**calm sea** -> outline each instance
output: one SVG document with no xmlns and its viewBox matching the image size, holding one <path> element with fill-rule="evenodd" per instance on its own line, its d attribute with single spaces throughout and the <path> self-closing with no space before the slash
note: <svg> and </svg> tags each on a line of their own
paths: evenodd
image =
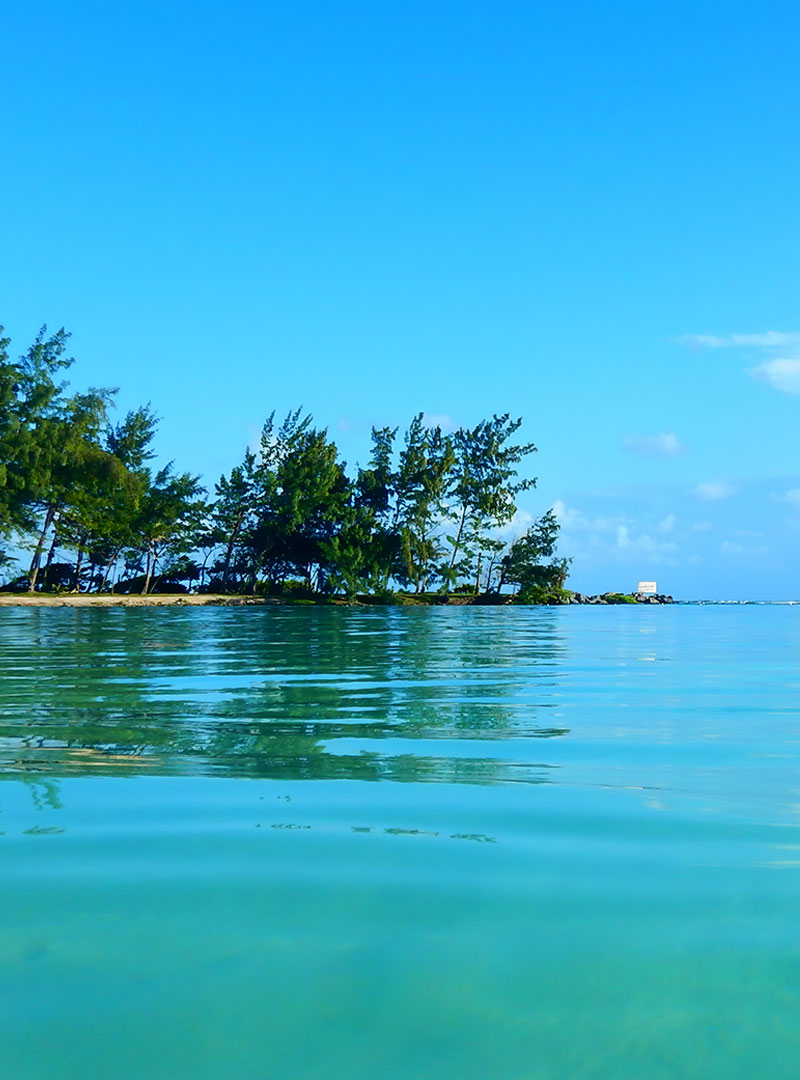
<svg viewBox="0 0 800 1080">
<path fill-rule="evenodd" d="M 768 606 L 527 609 L 395 609 L 1 610 L 0 623 L 0 1074 L 5 1080 L 443 1080 L 797 1078 L 800 1054 L 800 609 Z"/>
</svg>

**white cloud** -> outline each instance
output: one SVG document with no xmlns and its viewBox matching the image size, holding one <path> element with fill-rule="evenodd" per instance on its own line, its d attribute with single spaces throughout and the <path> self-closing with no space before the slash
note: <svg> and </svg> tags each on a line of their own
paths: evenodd
<svg viewBox="0 0 800 1080">
<path fill-rule="evenodd" d="M 750 374 L 755 378 L 768 384 L 780 391 L 792 394 L 800 394 L 800 356 L 795 357 L 785 357 L 763 362 L 749 369 Z"/>
<path fill-rule="evenodd" d="M 613 516 L 591 517 L 559 500 L 553 507 L 563 531 L 561 547 L 565 553 L 575 557 L 576 563 L 587 565 L 606 565 L 613 563 L 630 568 L 632 575 L 646 578 L 650 572 L 646 567 L 664 564 L 677 565 L 676 554 L 677 544 L 665 536 L 675 527 L 675 515 L 669 515 L 660 522 L 651 526 L 647 531 L 639 532 L 636 522 L 623 513 Z"/>
<path fill-rule="evenodd" d="M 711 523 L 707 521 L 697 522 L 692 524 L 691 529 L 693 532 L 702 533 L 706 532 L 711 531 L 713 527 Z"/>
<path fill-rule="evenodd" d="M 534 520 L 533 515 L 524 510 L 517 510 L 510 522 L 494 531 L 494 535 L 499 539 L 510 541 L 515 540 L 525 532 Z"/>
<path fill-rule="evenodd" d="M 680 339 L 681 343 L 693 348 L 733 348 L 759 350 L 768 357 L 748 369 L 749 375 L 784 393 L 800 394 L 800 332 L 767 331 L 762 333 L 742 334 L 731 334 L 726 336 L 706 335 L 687 335 Z M 776 349 L 782 351 L 783 355 L 775 356 Z"/>
<path fill-rule="evenodd" d="M 758 544 L 745 546 L 741 544 L 727 540 L 723 540 L 720 546 L 720 550 L 724 555 L 733 557 L 762 558 L 769 555 L 769 549 L 767 545 L 763 544 Z"/>
<path fill-rule="evenodd" d="M 443 413 L 423 413 L 423 422 L 426 427 L 431 428 L 440 427 L 444 434 L 456 430 L 457 424 L 449 414 Z"/>
<path fill-rule="evenodd" d="M 584 518 L 576 509 L 570 508 L 561 500 L 556 500 L 553 506 L 553 511 L 561 526 L 566 528 L 573 527 Z"/>
<path fill-rule="evenodd" d="M 647 457 L 671 457 L 681 454 L 686 449 L 673 432 L 647 436 L 626 436 L 622 441 L 622 446 L 624 450 Z"/>
<path fill-rule="evenodd" d="M 775 501 L 785 502 L 795 506 L 800 507 L 800 488 L 795 488 L 788 490 L 783 495 L 774 493 L 769 497 Z"/>
<path fill-rule="evenodd" d="M 624 518 L 620 515 L 613 518 L 599 516 L 595 518 L 589 518 L 580 511 L 569 507 L 562 500 L 557 500 L 553 506 L 553 510 L 561 526 L 567 531 L 605 533 L 612 532 Z"/>
<path fill-rule="evenodd" d="M 769 349 L 789 347 L 795 347 L 800 348 L 800 333 L 794 332 L 766 331 L 766 332 L 746 334 L 731 334 L 723 336 L 711 335 L 685 335 L 678 340 L 683 344 L 695 348 L 754 348 Z"/>
<path fill-rule="evenodd" d="M 554 513 L 562 527 L 574 527 L 576 523 L 582 519 L 582 515 L 576 509 L 570 508 L 561 500 L 556 500 L 553 506 Z"/>
<path fill-rule="evenodd" d="M 660 541 L 653 538 L 648 534 L 644 533 L 632 536 L 629 527 L 621 524 L 616 531 L 616 539 L 617 547 L 627 553 L 641 553 L 652 557 L 667 554 L 676 550 L 676 544 L 672 541 Z"/>
<path fill-rule="evenodd" d="M 736 493 L 736 489 L 727 483 L 719 481 L 711 481 L 698 484 L 694 490 L 696 495 L 704 500 L 715 501 L 721 500 L 730 497 Z"/>
<path fill-rule="evenodd" d="M 731 556 L 740 556 L 745 554 L 745 549 L 742 545 L 725 540 L 724 540 L 720 547 L 721 553 Z"/>
</svg>

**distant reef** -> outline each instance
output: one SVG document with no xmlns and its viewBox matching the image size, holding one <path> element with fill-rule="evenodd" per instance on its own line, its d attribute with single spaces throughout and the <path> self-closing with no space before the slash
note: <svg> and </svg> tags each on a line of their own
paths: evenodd
<svg viewBox="0 0 800 1080">
<path fill-rule="evenodd" d="M 675 602 L 673 596 L 662 594 L 653 594 L 633 593 L 629 594 L 613 593 L 606 593 L 595 595 L 586 595 L 579 592 L 573 592 L 568 600 L 569 604 L 634 604 L 638 603 L 657 604 L 671 604 Z"/>
</svg>

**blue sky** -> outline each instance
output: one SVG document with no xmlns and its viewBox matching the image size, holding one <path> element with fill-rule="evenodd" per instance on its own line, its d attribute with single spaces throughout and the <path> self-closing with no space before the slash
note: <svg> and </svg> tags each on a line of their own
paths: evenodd
<svg viewBox="0 0 800 1080">
<path fill-rule="evenodd" d="M 797 442 L 800 401 L 800 148 L 799 7 L 789 3 L 404 3 L 208 3 L 68 4 L 32 2 L 3 11 L 0 100 L 2 242 L 0 317 L 20 351 L 42 323 L 73 331 L 74 384 L 118 385 L 122 409 L 150 400 L 162 418 L 159 451 L 212 480 L 236 463 L 269 412 L 302 404 L 330 429 L 350 463 L 366 458 L 370 424 L 404 424 L 418 409 L 457 425 L 508 410 L 525 418 L 525 434 L 540 446 L 532 468 L 540 486 L 523 500 L 519 522 L 556 504 L 563 521 L 563 553 L 575 556 L 571 585 L 585 591 L 632 588 L 643 577 L 680 597 L 799 597 L 800 471 Z"/>
</svg>

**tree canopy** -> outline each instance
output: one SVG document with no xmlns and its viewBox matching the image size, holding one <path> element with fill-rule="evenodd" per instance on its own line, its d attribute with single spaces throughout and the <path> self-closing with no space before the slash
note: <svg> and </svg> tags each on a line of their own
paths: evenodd
<svg viewBox="0 0 800 1080">
<path fill-rule="evenodd" d="M 198 476 L 169 464 L 154 466 L 158 419 L 148 403 L 112 420 L 115 390 L 101 387 L 73 393 L 64 377 L 74 362 L 67 354 L 69 334 L 42 329 L 27 352 L 14 362 L 0 327 L 0 567 L 10 579 L 6 589 L 147 592 L 157 590 L 387 597 L 394 588 L 420 596 L 459 593 L 547 602 L 562 591 L 569 561 L 557 557 L 558 520 L 549 510 L 521 535 L 513 533 L 518 495 L 535 487 L 536 480 L 519 474 L 537 447 L 516 439 L 523 421 L 505 412 L 448 433 L 418 412 L 401 434 L 397 427 L 373 427 L 369 460 L 349 471 L 327 430 L 298 408 L 281 420 L 269 414 L 257 448 L 245 450 L 241 460 L 207 492 Z"/>
</svg>

